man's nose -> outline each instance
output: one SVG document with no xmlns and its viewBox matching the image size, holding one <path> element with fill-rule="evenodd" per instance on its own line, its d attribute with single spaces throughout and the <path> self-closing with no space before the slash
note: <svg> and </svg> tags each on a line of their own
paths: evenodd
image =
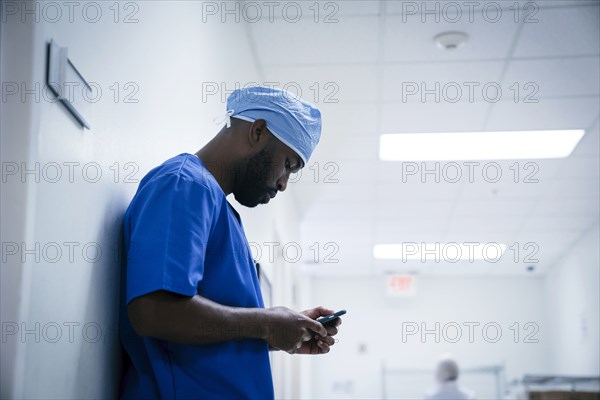
<svg viewBox="0 0 600 400">
<path fill-rule="evenodd" d="M 285 175 L 279 179 L 277 183 L 277 187 L 278 191 L 282 192 L 286 190 L 288 181 L 288 177 L 289 176 Z"/>
</svg>

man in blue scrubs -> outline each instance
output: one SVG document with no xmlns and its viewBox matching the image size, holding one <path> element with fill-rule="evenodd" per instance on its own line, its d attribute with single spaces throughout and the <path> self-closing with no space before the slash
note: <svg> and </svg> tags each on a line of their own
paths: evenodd
<svg viewBox="0 0 600 400">
<path fill-rule="evenodd" d="M 121 339 L 130 360 L 122 382 L 121 397 L 128 399 L 154 398 L 177 399 L 269 399 L 274 397 L 268 351 L 272 349 L 301 354 L 321 354 L 329 352 L 341 319 L 326 328 L 315 319 L 334 312 L 328 308 L 319 307 L 299 313 L 283 307 L 264 308 L 254 263 L 239 215 L 227 201 L 226 196 L 233 193 L 238 202 L 248 207 L 265 204 L 286 188 L 290 174 L 304 167 L 319 140 L 321 132 L 321 115 L 316 107 L 282 90 L 255 87 L 232 92 L 227 101 L 226 126 L 196 154 L 181 154 L 166 161 L 144 177 L 125 215 L 124 224 L 125 247 L 127 256 L 121 318 Z"/>
</svg>

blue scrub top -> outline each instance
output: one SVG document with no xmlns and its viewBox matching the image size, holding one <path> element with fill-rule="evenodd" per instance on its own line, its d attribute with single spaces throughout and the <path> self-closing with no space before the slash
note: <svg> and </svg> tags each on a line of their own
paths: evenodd
<svg viewBox="0 0 600 400">
<path fill-rule="evenodd" d="M 142 180 L 124 218 L 124 234 L 126 261 L 125 283 L 121 309 L 121 341 L 131 361 L 123 378 L 120 395 L 125 399 L 273 399 L 274 395 L 267 342 L 261 340 L 245 339 L 206 345 L 183 345 L 137 335 L 128 320 L 126 305 L 135 298 L 159 290 L 164 290 L 187 296 L 199 295 L 226 306 L 255 308 L 264 306 L 253 259 L 239 216 L 226 200 L 224 193 L 214 178 L 196 156 L 184 153 L 170 159 L 148 173 Z"/>
</svg>

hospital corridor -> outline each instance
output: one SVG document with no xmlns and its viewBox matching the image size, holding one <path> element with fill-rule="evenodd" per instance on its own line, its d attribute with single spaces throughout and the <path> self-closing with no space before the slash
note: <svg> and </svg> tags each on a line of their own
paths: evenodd
<svg viewBox="0 0 600 400">
<path fill-rule="evenodd" d="M 1 219 L 0 320 L 0 399 L 230 399 L 600 400 L 600 0 L 220 0 L 0 0 L 0 215 Z"/>
</svg>

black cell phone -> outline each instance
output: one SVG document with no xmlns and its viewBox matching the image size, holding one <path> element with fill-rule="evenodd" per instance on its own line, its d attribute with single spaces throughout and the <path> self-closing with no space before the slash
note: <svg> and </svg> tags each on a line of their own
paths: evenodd
<svg viewBox="0 0 600 400">
<path fill-rule="evenodd" d="M 317 319 L 317 321 L 324 325 L 336 319 L 345 314 L 346 314 L 346 310 L 341 310 L 339 311 L 334 313 Z"/>
</svg>

